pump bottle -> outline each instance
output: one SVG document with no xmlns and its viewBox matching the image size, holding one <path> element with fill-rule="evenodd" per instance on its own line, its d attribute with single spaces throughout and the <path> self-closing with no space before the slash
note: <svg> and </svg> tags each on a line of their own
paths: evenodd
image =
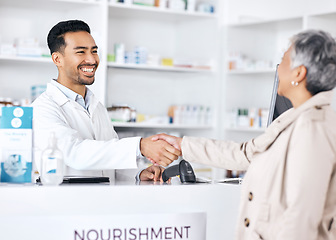
<svg viewBox="0 0 336 240">
<path fill-rule="evenodd" d="M 41 181 L 43 185 L 59 185 L 62 183 L 64 174 L 63 167 L 64 169 L 63 160 L 63 155 L 61 151 L 57 148 L 57 139 L 54 132 L 51 132 L 49 139 L 49 143 L 47 148 L 43 151 L 42 155 L 41 164 L 41 171 L 40 175 L 41 177 Z"/>
</svg>

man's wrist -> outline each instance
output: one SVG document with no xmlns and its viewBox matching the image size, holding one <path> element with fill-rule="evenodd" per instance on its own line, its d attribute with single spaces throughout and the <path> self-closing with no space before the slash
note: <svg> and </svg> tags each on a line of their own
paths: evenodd
<svg viewBox="0 0 336 240">
<path fill-rule="evenodd" d="M 148 139 L 144 138 L 141 138 L 139 142 L 139 148 L 141 156 L 145 157 L 146 155 L 146 148 Z"/>
<path fill-rule="evenodd" d="M 138 148 L 138 152 L 137 156 L 140 157 L 145 157 L 142 152 L 141 150 L 141 146 L 143 138 L 141 137 L 140 136 Z"/>
<path fill-rule="evenodd" d="M 140 177 L 141 173 L 147 168 L 144 168 L 140 170 L 135 177 L 136 181 L 141 181 Z"/>
</svg>

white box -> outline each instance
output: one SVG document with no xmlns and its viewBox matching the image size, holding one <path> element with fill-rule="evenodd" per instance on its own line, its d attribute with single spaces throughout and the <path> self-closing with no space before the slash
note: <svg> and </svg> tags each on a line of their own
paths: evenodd
<svg viewBox="0 0 336 240">
<path fill-rule="evenodd" d="M 0 124 L 0 142 L 1 182 L 26 183 L 30 183 L 32 180 L 32 175 L 33 163 L 32 159 L 33 153 L 32 125 L 33 109 L 32 107 L 2 107 L 2 114 Z"/>
<path fill-rule="evenodd" d="M 16 49 L 13 44 L 1 44 L 0 51 L 0 55 L 11 56 L 16 56 Z"/>
</svg>

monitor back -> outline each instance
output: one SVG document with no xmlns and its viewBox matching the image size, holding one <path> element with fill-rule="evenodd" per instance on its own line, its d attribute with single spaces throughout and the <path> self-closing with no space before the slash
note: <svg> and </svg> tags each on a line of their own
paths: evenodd
<svg viewBox="0 0 336 240">
<path fill-rule="evenodd" d="M 279 80 L 278 75 L 278 65 L 277 65 L 275 74 L 273 88 L 270 106 L 268 119 L 267 126 L 268 126 L 278 117 L 284 112 L 293 107 L 292 104 L 289 99 L 283 96 L 278 95 L 277 91 L 278 91 Z"/>
</svg>

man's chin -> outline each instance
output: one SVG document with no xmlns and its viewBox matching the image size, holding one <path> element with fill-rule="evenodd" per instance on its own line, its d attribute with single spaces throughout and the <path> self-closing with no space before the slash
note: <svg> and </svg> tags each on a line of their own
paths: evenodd
<svg viewBox="0 0 336 240">
<path fill-rule="evenodd" d="M 77 81 L 83 85 L 92 85 L 94 83 L 95 79 L 93 76 L 92 78 L 84 79 L 80 79 Z"/>
</svg>

